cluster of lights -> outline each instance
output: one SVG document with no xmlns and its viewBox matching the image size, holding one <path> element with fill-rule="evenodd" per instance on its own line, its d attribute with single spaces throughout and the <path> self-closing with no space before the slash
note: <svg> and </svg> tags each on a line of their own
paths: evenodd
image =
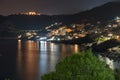
<svg viewBox="0 0 120 80">
<path fill-rule="evenodd" d="M 29 33 L 31 32 L 28 32 L 24 35 L 26 36 L 22 35 L 18 35 L 18 39 L 21 39 L 22 37 L 27 37 L 29 39 L 35 36 L 37 36 L 37 33 L 35 32 Z"/>
<path fill-rule="evenodd" d="M 55 23 L 50 25 L 50 26 L 45 27 L 46 30 L 54 26 L 58 26 L 63 24 L 60 22 L 61 23 L 56 22 Z"/>
<path fill-rule="evenodd" d="M 27 12 L 23 14 L 27 15 L 40 15 L 40 13 L 34 12 Z"/>
</svg>

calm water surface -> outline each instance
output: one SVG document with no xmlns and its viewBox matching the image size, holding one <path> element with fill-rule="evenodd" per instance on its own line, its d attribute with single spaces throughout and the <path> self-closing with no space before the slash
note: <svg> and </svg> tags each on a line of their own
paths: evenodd
<svg viewBox="0 0 120 80">
<path fill-rule="evenodd" d="M 0 80 L 4 80 L 8 78 L 11 80 L 40 80 L 40 77 L 44 74 L 48 72 L 53 71 L 55 70 L 55 66 L 59 61 L 67 56 L 72 55 L 70 54 L 77 53 L 79 50 L 80 52 L 80 46 L 76 45 L 57 44 L 41 41 L 26 41 L 10 40 L 0 40 Z"/>
</svg>

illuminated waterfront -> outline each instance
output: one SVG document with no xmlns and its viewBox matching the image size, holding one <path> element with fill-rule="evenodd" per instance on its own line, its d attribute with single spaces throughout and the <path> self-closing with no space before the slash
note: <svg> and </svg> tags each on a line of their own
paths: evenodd
<svg viewBox="0 0 120 80">
<path fill-rule="evenodd" d="M 77 45 L 59 44 L 50 43 L 42 41 L 41 42 L 37 41 L 23 41 L 25 42 L 18 40 L 20 41 L 14 40 L 0 40 L 0 65 L 1 63 L 0 70 L 0 79 L 7 78 L 18 80 L 40 80 L 40 76 L 48 72 L 53 71 L 55 70 L 55 66 L 57 62 L 61 60 L 61 59 L 74 53 L 77 53 L 81 47 L 76 44 Z"/>
</svg>

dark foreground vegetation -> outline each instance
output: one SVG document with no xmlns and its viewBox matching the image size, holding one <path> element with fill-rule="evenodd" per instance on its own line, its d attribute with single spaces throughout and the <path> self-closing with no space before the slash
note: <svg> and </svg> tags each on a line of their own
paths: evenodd
<svg viewBox="0 0 120 80">
<path fill-rule="evenodd" d="M 103 63 L 105 62 L 99 60 L 96 56 L 93 55 L 91 50 L 87 50 L 89 51 L 85 51 L 78 54 L 75 54 L 71 56 L 67 57 L 56 65 L 56 71 L 52 72 L 49 73 L 42 76 L 42 80 L 120 80 L 120 70 L 118 70 L 114 71 L 109 68 L 110 67 L 105 64 L 107 63 Z"/>
</svg>

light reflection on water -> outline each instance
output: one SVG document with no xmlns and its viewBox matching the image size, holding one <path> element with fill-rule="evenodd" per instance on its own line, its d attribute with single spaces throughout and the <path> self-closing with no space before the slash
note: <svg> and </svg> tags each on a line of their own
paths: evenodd
<svg viewBox="0 0 120 80">
<path fill-rule="evenodd" d="M 17 69 L 17 73 L 19 80 L 40 80 L 40 76 L 48 72 L 53 71 L 55 70 L 55 66 L 60 60 L 61 59 L 66 57 L 67 56 L 71 55 L 71 54 L 79 52 L 79 46 L 77 44 L 73 45 L 57 44 L 47 42 L 43 41 L 38 42 L 40 41 L 35 42 L 33 41 L 29 41 L 21 42 L 23 41 L 18 41 L 18 48 L 16 64 L 17 66 L 16 71 Z"/>
</svg>

